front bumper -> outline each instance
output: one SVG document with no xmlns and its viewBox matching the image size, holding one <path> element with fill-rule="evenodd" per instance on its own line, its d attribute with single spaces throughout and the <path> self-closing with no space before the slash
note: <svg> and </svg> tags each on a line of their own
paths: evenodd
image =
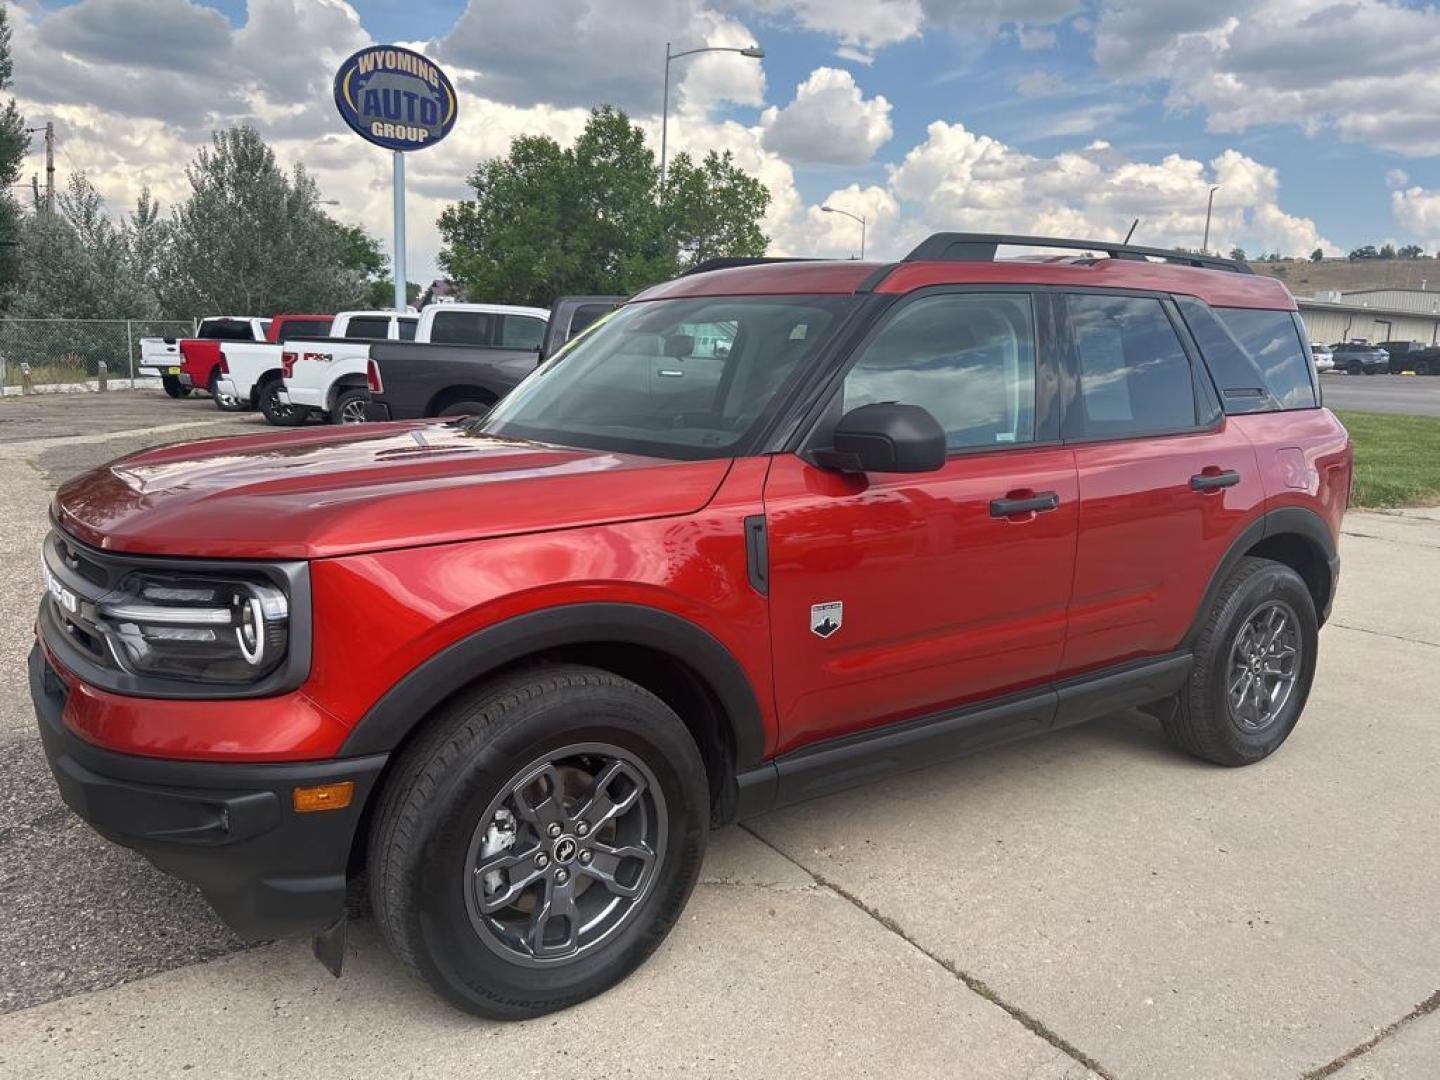
<svg viewBox="0 0 1440 1080">
<path fill-rule="evenodd" d="M 65 803 L 103 837 L 141 853 L 163 871 L 197 885 L 223 920 L 240 936 L 252 940 L 321 929 L 343 914 L 354 839 L 370 796 L 388 755 L 300 763 L 248 764 L 173 761 L 118 753 L 98 747 L 74 734 L 62 721 L 69 690 L 37 642 L 29 657 L 30 688 L 46 757 Z M 355 782 L 354 797 L 345 809 L 298 814 L 293 808 L 293 789 L 347 780 Z M 203 723 L 204 702 L 196 702 L 196 723 Z"/>
</svg>

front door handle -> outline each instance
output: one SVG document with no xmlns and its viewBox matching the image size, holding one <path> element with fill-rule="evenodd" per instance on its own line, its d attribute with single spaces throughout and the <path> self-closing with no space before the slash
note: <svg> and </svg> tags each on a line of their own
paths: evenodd
<svg viewBox="0 0 1440 1080">
<path fill-rule="evenodd" d="M 1238 485 L 1241 479 L 1240 474 L 1235 470 L 1231 469 L 1223 470 L 1213 467 L 1208 467 L 1204 471 L 1191 477 L 1190 484 L 1192 490 L 1199 492 L 1211 491 Z"/>
<path fill-rule="evenodd" d="M 1060 500 L 1057 492 L 1050 491 L 1031 494 L 1013 493 L 1005 497 L 991 500 L 989 507 L 990 516 L 1000 518 L 1009 517 L 1026 513 L 1037 513 L 1053 511 L 1058 508 Z"/>
</svg>

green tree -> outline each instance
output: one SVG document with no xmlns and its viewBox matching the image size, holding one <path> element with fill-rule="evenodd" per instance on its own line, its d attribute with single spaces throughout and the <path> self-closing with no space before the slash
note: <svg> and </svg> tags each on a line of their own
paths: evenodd
<svg viewBox="0 0 1440 1080">
<path fill-rule="evenodd" d="M 1424 256 L 1424 250 L 1420 245 L 1414 244 L 1409 244 L 1399 248 L 1397 253 L 1400 258 L 1409 259 L 1417 259 Z"/>
<path fill-rule="evenodd" d="M 1352 250 L 1348 255 L 1348 259 L 1352 261 L 1377 258 L 1379 254 L 1374 245 L 1363 245 Z"/>
<path fill-rule="evenodd" d="M 444 245 L 440 266 L 474 299 L 547 305 L 564 293 L 629 293 L 672 276 L 699 259 L 718 255 L 763 253 L 767 241 L 757 225 L 769 200 L 763 187 L 735 167 L 729 156 L 710 155 L 698 166 L 679 154 L 667 178 L 668 198 L 657 204 L 658 168 L 641 130 L 622 112 L 606 106 L 594 111 L 574 147 L 564 148 L 547 136 L 522 136 L 514 140 L 507 156 L 479 164 L 469 180 L 475 196 L 446 208 L 438 221 Z"/>
<path fill-rule="evenodd" d="M 1236 246 L 1231 249 L 1228 257 L 1232 260 L 1242 262 L 1246 261 L 1247 256 L 1243 248 Z"/>
<path fill-rule="evenodd" d="M 1397 257 L 1397 253 L 1394 245 L 1390 243 L 1386 243 L 1379 249 L 1378 257 L 1384 259 L 1393 259 Z"/>
<path fill-rule="evenodd" d="M 244 125 L 215 132 L 212 146 L 201 150 L 186 171 L 192 193 L 174 212 L 159 276 L 162 302 L 168 314 L 188 316 L 224 313 L 270 315 L 286 312 L 323 312 L 354 305 L 367 295 L 372 260 L 358 251 L 354 233 L 322 213 L 317 186 L 301 165 L 288 174 L 280 169 L 270 148 L 253 128 Z"/>
<path fill-rule="evenodd" d="M 30 144 L 23 120 L 12 97 L 0 112 L 0 309 L 4 308 L 18 281 L 21 249 L 21 215 L 18 201 L 12 194 Z M 11 32 L 5 7 L 0 3 L 0 92 L 9 88 L 13 72 L 10 45 Z"/>
<path fill-rule="evenodd" d="M 712 150 L 697 167 L 686 153 L 679 153 L 667 170 L 664 215 L 668 234 L 678 245 L 679 271 L 718 256 L 764 256 L 768 241 L 758 225 L 770 205 L 770 193 L 764 185 L 733 164 L 733 155 L 727 150 L 723 156 Z"/>
<path fill-rule="evenodd" d="M 1312 263 L 1318 263 L 1324 260 L 1324 253 L 1322 248 L 1318 247 L 1310 254 L 1309 258 Z"/>
</svg>

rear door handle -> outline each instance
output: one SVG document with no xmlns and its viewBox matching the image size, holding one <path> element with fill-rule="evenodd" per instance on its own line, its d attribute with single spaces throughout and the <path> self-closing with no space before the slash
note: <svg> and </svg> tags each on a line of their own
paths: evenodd
<svg viewBox="0 0 1440 1080">
<path fill-rule="evenodd" d="M 1058 508 L 1060 500 L 1057 492 L 1049 491 L 1026 496 L 1010 496 L 991 500 L 989 507 L 990 517 L 1008 517 L 1025 513 L 1036 513 L 1052 511 Z"/>
<path fill-rule="evenodd" d="M 1240 474 L 1234 470 L 1208 469 L 1191 477 L 1190 484 L 1192 490 L 1202 492 L 1221 489 L 1237 485 L 1241 479 Z"/>
</svg>

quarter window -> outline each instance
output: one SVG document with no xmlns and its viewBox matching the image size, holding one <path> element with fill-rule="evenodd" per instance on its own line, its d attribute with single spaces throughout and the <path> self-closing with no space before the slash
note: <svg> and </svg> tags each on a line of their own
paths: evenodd
<svg viewBox="0 0 1440 1080">
<path fill-rule="evenodd" d="M 1065 297 L 1079 377 L 1078 407 L 1066 422 L 1070 437 L 1099 438 L 1140 434 L 1156 434 L 1194 428 L 1197 424 L 1195 394 L 1189 360 L 1160 301 L 1154 298 L 1076 294 Z"/>
<path fill-rule="evenodd" d="M 483 312 L 451 311 L 439 311 L 434 316 L 430 332 L 430 343 L 478 345 L 488 345 L 491 341 L 491 327 L 493 315 Z"/>
<path fill-rule="evenodd" d="M 1283 409 L 1313 408 L 1318 404 L 1312 377 L 1312 361 L 1302 342 L 1291 313 L 1287 311 L 1229 308 L 1216 308 L 1214 312 L 1262 374 L 1267 388 Z"/>
<path fill-rule="evenodd" d="M 414 318 L 401 318 L 397 320 L 397 329 L 398 339 L 402 341 L 412 341 L 415 339 L 418 319 Z"/>
<path fill-rule="evenodd" d="M 869 343 L 844 380 L 842 412 L 871 403 L 892 402 L 922 406 L 944 427 L 948 448 L 956 450 L 1034 442 L 1035 435 L 1035 348 L 1031 302 L 1029 295 L 964 293 L 927 296 L 903 306 Z"/>
<path fill-rule="evenodd" d="M 506 315 L 502 317 L 501 338 L 501 345 L 506 348 L 517 349 L 538 349 L 543 341 L 546 325 L 544 321 L 534 317 L 524 316 Z"/>
</svg>

